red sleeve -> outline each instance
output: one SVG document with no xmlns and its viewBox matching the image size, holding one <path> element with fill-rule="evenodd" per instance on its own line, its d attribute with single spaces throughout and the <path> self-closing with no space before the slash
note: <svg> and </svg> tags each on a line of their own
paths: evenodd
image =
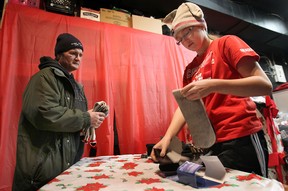
<svg viewBox="0 0 288 191">
<path fill-rule="evenodd" d="M 229 59 L 229 62 L 228 63 L 232 65 L 235 69 L 241 58 L 248 56 L 252 57 L 257 61 L 259 61 L 260 58 L 258 54 L 246 43 L 243 40 L 236 36 L 232 35 L 228 35 L 224 38 L 223 39 L 223 52 L 224 58 L 228 61 Z"/>
</svg>

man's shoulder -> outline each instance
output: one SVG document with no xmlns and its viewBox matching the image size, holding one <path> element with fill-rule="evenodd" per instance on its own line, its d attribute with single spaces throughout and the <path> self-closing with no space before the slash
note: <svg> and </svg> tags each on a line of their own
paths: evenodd
<svg viewBox="0 0 288 191">
<path fill-rule="evenodd" d="M 65 76 L 64 72 L 59 69 L 52 66 L 51 67 L 47 67 L 42 69 L 33 75 L 32 78 L 35 79 L 44 78 L 49 79 L 54 78 L 55 80 L 55 76 L 64 77 L 65 77 Z"/>
</svg>

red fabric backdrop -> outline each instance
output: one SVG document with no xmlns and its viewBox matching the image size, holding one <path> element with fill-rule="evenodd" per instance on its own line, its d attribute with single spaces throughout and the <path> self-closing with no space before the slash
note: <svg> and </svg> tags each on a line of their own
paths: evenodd
<svg viewBox="0 0 288 191">
<path fill-rule="evenodd" d="M 47 12 L 35 8 L 31 8 L 20 5 L 7 4 L 2 27 L 0 34 L 0 46 L 1 56 L 0 60 L 1 88 L 0 111 L 1 115 L 0 122 L 0 190 L 10 190 L 14 171 L 18 122 L 21 108 L 21 99 L 23 91 L 31 76 L 38 71 L 39 58 L 44 55 L 53 57 L 55 39 L 60 33 L 67 32 L 71 33 L 80 39 L 84 46 L 84 53 L 83 64 L 75 74 L 76 79 L 84 85 L 90 109 L 96 101 L 105 100 L 111 108 L 111 113 L 104 123 L 97 131 L 97 155 L 113 155 L 114 138 L 113 125 L 115 116 L 121 154 L 136 153 L 144 153 L 146 149 L 145 144 L 157 142 L 165 132 L 177 105 L 172 95 L 172 90 L 182 86 L 182 75 L 184 67 L 195 55 L 181 47 L 176 46 L 173 38 L 125 27 Z"/>
</svg>

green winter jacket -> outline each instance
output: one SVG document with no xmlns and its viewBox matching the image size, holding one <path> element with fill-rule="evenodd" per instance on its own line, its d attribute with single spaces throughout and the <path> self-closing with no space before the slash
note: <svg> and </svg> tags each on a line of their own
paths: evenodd
<svg viewBox="0 0 288 191">
<path fill-rule="evenodd" d="M 79 161 L 83 153 L 83 143 L 80 137 L 81 129 L 90 127 L 90 116 L 87 110 L 87 101 L 83 89 L 73 78 L 71 83 L 71 77 L 61 65 L 56 61 L 49 57 L 41 57 L 39 67 L 41 70 L 32 77 L 27 86 L 23 95 L 22 109 L 19 124 L 18 130 L 17 151 L 16 166 L 13 185 L 13 190 L 36 190 L 78 161 Z M 75 86 L 78 86 L 79 91 L 76 94 L 81 94 L 83 98 L 81 108 L 75 108 Z"/>
</svg>

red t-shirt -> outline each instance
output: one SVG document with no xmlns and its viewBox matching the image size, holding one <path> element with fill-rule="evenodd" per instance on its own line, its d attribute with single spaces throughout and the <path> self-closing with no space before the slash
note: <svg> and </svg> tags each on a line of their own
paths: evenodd
<svg viewBox="0 0 288 191">
<path fill-rule="evenodd" d="M 213 93 L 202 99 L 206 108 L 207 113 L 216 133 L 217 142 L 221 142 L 249 135 L 257 132 L 263 127 L 256 115 L 256 104 L 248 97 L 241 97 L 232 95 L 228 95 Z M 236 36 L 231 35 L 227 35 L 213 41 L 206 52 L 203 56 L 196 56 L 192 62 L 186 67 L 183 77 L 183 84 L 184 86 L 193 81 L 212 78 L 213 79 L 238 79 L 242 78 L 236 69 L 239 60 L 245 56 L 249 56 L 254 58 L 258 61 L 260 56 L 246 44 L 246 43 Z"/>
</svg>

